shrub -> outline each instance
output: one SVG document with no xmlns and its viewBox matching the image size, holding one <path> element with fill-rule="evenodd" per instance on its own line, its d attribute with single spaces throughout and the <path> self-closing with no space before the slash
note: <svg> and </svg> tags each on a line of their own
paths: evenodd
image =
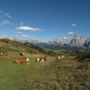
<svg viewBox="0 0 90 90">
<path fill-rule="evenodd" d="M 76 58 L 80 61 L 90 61 L 90 51 L 79 51 L 77 54 Z"/>
</svg>

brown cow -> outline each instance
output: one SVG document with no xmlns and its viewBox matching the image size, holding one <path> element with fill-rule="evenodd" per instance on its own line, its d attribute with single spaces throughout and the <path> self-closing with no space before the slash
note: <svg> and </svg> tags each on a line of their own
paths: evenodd
<svg viewBox="0 0 90 90">
<path fill-rule="evenodd" d="M 5 53 L 1 52 L 0 55 L 1 56 L 9 56 L 9 53 Z"/>
<path fill-rule="evenodd" d="M 12 62 L 19 64 L 30 64 L 27 62 L 31 60 L 28 58 L 19 58 L 17 59 L 16 59 Z"/>
<path fill-rule="evenodd" d="M 47 56 L 43 57 L 38 57 L 37 56 L 36 61 L 39 62 L 47 61 Z"/>
</svg>

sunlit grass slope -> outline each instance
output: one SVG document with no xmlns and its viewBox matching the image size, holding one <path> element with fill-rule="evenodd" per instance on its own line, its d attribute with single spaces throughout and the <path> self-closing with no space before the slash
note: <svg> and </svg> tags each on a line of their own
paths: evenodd
<svg viewBox="0 0 90 90">
<path fill-rule="evenodd" d="M 0 90 L 90 90 L 90 62 L 82 62 L 82 63 L 75 60 L 75 57 L 71 56 L 65 56 L 65 59 L 60 60 L 56 60 L 56 58 L 55 56 L 51 56 L 47 55 L 48 56 L 48 60 L 45 62 L 36 62 L 35 60 L 37 56 L 44 56 L 47 54 L 41 53 L 37 50 L 37 49 L 20 44 L 19 44 L 16 42 L 9 41 L 8 44 L 5 42 L 0 42 L 0 45 L 1 51 L 10 53 L 8 57 L 2 56 L 0 56 Z M 19 52 L 22 51 L 26 54 L 22 57 L 29 57 L 30 59 L 30 64 L 17 64 L 13 63 L 13 60 L 17 58 L 21 58 L 21 56 L 19 56 Z M 33 53 L 28 51 L 29 50 L 31 50 L 32 48 Z M 7 46 L 7 47 L 4 46 L 8 45 Z"/>
</svg>

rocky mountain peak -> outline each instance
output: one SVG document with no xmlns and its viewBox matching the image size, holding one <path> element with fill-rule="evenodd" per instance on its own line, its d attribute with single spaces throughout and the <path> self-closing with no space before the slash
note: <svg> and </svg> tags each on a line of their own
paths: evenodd
<svg viewBox="0 0 90 90">
<path fill-rule="evenodd" d="M 83 46 L 84 42 L 85 42 L 85 38 L 79 35 L 75 35 L 72 39 L 70 43 L 71 46 Z"/>
</svg>

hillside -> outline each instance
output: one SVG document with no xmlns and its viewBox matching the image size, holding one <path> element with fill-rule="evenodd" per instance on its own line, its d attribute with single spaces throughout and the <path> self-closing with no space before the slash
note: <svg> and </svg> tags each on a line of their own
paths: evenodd
<svg viewBox="0 0 90 90">
<path fill-rule="evenodd" d="M 42 48 L 36 47 L 30 44 L 29 46 L 27 45 L 25 45 L 21 43 L 14 41 L 12 41 L 8 39 L 0 39 L 0 51 L 4 52 L 8 51 L 21 52 L 34 53 L 40 53 L 40 48 L 42 52 Z"/>
<path fill-rule="evenodd" d="M 56 57 L 55 53 L 62 54 L 62 51 L 64 55 L 65 54 L 69 53 L 64 50 L 59 50 L 61 51 L 54 50 L 44 49 L 30 45 L 29 46 L 13 41 L 8 40 L 4 39 L 6 40 L 0 40 L 0 50 L 4 52 L 8 52 L 10 53 L 10 57 L 0 56 L 0 90 L 89 90 L 90 88 L 90 77 L 89 79 L 90 73 L 90 62 L 83 62 L 79 62 L 77 57 L 76 59 L 74 54 L 74 56 L 68 55 L 66 55 L 64 59 L 60 60 L 57 60 Z M 22 52 L 20 51 L 25 52 L 25 57 L 27 57 L 30 59 L 29 64 L 19 64 L 13 63 L 13 60 L 17 58 L 22 58 L 22 56 L 19 56 L 17 52 Z M 47 52 L 48 57 L 46 62 L 36 62 L 36 57 L 41 56 L 45 56 L 46 52 Z M 77 55 L 80 59 L 80 61 L 81 61 L 82 57 L 81 56 L 82 53 L 81 53 Z M 85 51 L 84 55 L 86 53 Z M 87 53 L 85 56 L 86 57 Z M 50 54 L 52 55 L 49 55 Z"/>
<path fill-rule="evenodd" d="M 41 54 L 52 55 L 50 56 L 54 55 L 58 55 L 63 54 L 69 52 L 63 49 L 56 50 L 52 49 L 50 49 L 42 48 L 38 46 L 34 46 L 33 44 L 29 43 L 23 43 L 15 41 L 12 41 L 8 39 L 0 39 L 0 52 L 19 52 L 17 53 L 21 52 L 35 54 Z"/>
</svg>

